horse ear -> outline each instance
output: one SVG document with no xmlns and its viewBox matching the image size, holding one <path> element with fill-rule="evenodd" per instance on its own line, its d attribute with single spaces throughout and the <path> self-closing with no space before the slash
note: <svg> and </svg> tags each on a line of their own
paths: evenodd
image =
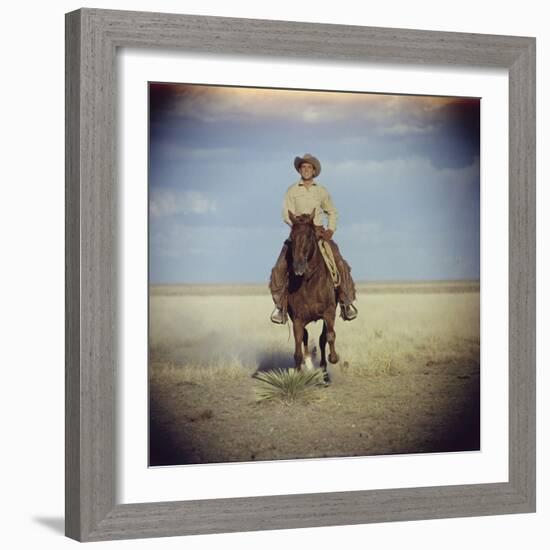
<svg viewBox="0 0 550 550">
<path fill-rule="evenodd" d="M 288 211 L 289 218 L 293 224 L 296 222 L 296 218 L 293 213 L 289 210 Z"/>
<path fill-rule="evenodd" d="M 310 215 L 311 222 L 313 222 L 315 218 L 315 215 L 316 209 L 314 208 Z"/>
</svg>

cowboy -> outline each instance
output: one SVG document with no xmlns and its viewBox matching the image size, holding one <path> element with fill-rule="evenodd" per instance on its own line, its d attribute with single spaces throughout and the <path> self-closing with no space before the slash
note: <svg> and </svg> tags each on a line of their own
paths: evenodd
<svg viewBox="0 0 550 550">
<path fill-rule="evenodd" d="M 318 239 L 323 239 L 328 242 L 332 250 L 334 258 L 340 277 L 340 283 L 337 289 L 337 297 L 341 311 L 341 317 L 345 320 L 354 320 L 357 316 L 358 312 L 352 302 L 356 299 L 354 284 L 349 264 L 343 259 L 337 246 L 332 237 L 336 229 L 337 213 L 327 189 L 314 180 L 321 172 L 321 165 L 319 160 L 310 154 L 294 158 L 294 166 L 301 176 L 300 180 L 288 188 L 284 198 L 282 216 L 285 223 L 292 226 L 289 211 L 294 215 L 309 214 L 315 210 L 314 224 Z M 287 306 L 288 272 L 287 255 L 290 242 L 287 238 L 276 263 L 272 270 L 269 287 L 276 307 L 271 315 L 271 321 L 277 324 L 285 324 L 287 320 Z M 323 228 L 323 211 L 326 215 L 328 220 L 328 229 Z"/>
</svg>

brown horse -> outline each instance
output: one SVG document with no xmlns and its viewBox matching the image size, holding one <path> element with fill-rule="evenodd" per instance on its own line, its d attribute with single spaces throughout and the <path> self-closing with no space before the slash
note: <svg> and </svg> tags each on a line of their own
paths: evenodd
<svg viewBox="0 0 550 550">
<path fill-rule="evenodd" d="M 289 273 L 288 300 L 288 313 L 292 321 L 295 343 L 295 367 L 299 370 L 304 359 L 304 354 L 309 357 L 307 324 L 314 321 L 323 320 L 323 327 L 319 342 L 321 357 L 320 366 L 323 370 L 324 384 L 330 384 L 330 379 L 327 369 L 325 350 L 327 341 L 330 347 L 329 362 L 334 363 L 338 362 L 338 355 L 335 349 L 335 333 L 334 329 L 337 303 L 335 289 L 327 267 L 319 249 L 317 235 L 314 223 L 315 211 L 310 214 L 303 214 L 296 216 L 289 211 L 289 216 L 292 223 L 287 261 Z M 302 352 L 302 342 L 305 348 Z"/>
</svg>

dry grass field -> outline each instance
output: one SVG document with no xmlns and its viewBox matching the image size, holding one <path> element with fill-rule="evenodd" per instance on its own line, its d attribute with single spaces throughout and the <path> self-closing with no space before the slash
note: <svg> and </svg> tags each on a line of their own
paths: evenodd
<svg viewBox="0 0 550 550">
<path fill-rule="evenodd" d="M 268 319 L 273 306 L 265 285 L 191 285 L 150 287 L 150 465 L 158 465 L 434 452 L 479 450 L 479 385 L 480 381 L 479 282 L 394 283 L 357 284 L 359 317 L 352 322 L 336 321 L 336 348 L 341 358 L 338 364 L 328 366 L 333 382 L 329 388 L 315 387 L 308 398 L 289 403 L 257 400 L 255 372 L 293 367 L 294 342 L 288 326 L 274 326 Z M 322 326 L 320 322 L 309 325 L 310 341 L 317 343 Z"/>
</svg>

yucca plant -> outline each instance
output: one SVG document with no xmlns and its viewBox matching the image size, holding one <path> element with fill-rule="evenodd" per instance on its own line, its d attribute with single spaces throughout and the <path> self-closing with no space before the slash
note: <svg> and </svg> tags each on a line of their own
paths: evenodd
<svg viewBox="0 0 550 550">
<path fill-rule="evenodd" d="M 257 401 L 278 400 L 286 404 L 290 404 L 298 399 L 307 399 L 313 397 L 313 392 L 316 387 L 323 384 L 323 376 L 320 370 L 311 371 L 291 369 L 288 370 L 277 369 L 259 373 L 254 377 L 260 382 L 256 389 Z"/>
</svg>

